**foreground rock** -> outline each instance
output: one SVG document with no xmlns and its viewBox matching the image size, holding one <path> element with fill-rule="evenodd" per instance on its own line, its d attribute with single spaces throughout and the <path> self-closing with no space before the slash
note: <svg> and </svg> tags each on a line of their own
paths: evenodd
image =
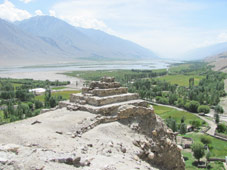
<svg viewBox="0 0 227 170">
<path fill-rule="evenodd" d="M 62 109 L 51 111 L 33 118 L 1 126 L 0 127 L 1 134 L 0 139 L 0 169 L 22 169 L 28 170 L 32 169 L 36 170 L 59 169 L 112 170 L 138 169 L 145 170 L 157 169 L 174 170 L 184 170 L 184 162 L 180 152 L 181 148 L 176 145 L 175 135 L 166 126 L 160 118 L 154 114 L 154 110 L 136 96 L 136 94 L 129 94 L 130 98 L 118 97 L 127 95 L 127 88 L 122 88 L 111 78 L 104 78 L 99 82 L 93 82 L 89 88 L 83 90 L 83 94 L 79 94 L 76 98 L 73 94 L 70 102 L 65 102 L 61 103 Z M 113 94 L 114 88 L 121 90 L 116 90 L 118 94 Z M 94 112 L 87 112 L 92 106 Z M 35 120 L 43 123 L 32 124 Z"/>
</svg>

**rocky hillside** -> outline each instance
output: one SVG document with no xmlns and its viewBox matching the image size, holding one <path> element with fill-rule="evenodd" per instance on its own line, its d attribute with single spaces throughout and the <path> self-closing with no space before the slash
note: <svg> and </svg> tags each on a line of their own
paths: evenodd
<svg viewBox="0 0 227 170">
<path fill-rule="evenodd" d="M 215 67 L 213 69 L 216 71 L 220 71 L 227 72 L 227 52 L 225 52 L 217 55 L 214 55 L 214 56 L 206 58 L 205 61 L 209 63 Z"/>
<path fill-rule="evenodd" d="M 0 169 L 7 170 L 15 169 L 32 170 L 59 170 L 65 169 L 67 170 L 79 168 L 85 170 L 92 170 L 96 169 L 105 170 L 123 170 L 128 169 L 132 170 L 136 169 L 149 170 L 163 169 L 168 170 L 184 170 L 185 166 L 183 158 L 181 154 L 181 147 L 176 144 L 175 135 L 154 112 L 151 106 L 145 106 L 143 101 L 135 98 L 136 94 L 127 93 L 126 88 L 120 88 L 117 83 L 112 81 L 112 79 L 107 79 L 100 82 L 92 83 L 90 87 L 83 90 L 83 94 L 78 94 L 78 96 L 72 95 L 71 102 L 63 102 L 59 105 L 63 107 L 32 118 L 0 126 L 1 135 L 0 138 Z M 117 94 L 113 94 L 113 89 L 117 90 Z"/>
</svg>

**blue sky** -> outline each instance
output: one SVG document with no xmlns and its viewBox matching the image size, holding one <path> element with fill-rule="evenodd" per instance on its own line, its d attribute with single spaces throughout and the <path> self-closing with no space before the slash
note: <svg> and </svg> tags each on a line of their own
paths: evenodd
<svg viewBox="0 0 227 170">
<path fill-rule="evenodd" d="M 163 57 L 177 57 L 189 50 L 222 42 L 227 42 L 227 0 L 45 0 L 0 0 L 0 18 L 6 19 L 10 21 L 22 20 L 37 15 L 51 15 L 60 18 L 73 25 L 81 27 L 99 29 L 107 32 L 135 42 L 145 47 L 150 49 Z"/>
</svg>

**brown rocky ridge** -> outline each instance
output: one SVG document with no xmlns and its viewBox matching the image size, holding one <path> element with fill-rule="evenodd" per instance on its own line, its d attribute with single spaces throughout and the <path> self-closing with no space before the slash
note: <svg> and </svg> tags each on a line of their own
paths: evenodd
<svg viewBox="0 0 227 170">
<path fill-rule="evenodd" d="M 139 99 L 138 94 L 128 93 L 128 89 L 124 87 L 120 87 L 120 84 L 114 81 L 114 78 L 104 77 L 100 81 L 92 82 L 88 88 L 83 88 L 81 93 L 71 95 L 70 101 L 66 101 L 59 103 L 59 108 L 32 118 L 1 126 L 0 127 L 1 134 L 0 139 L 0 169 L 32 169 L 37 170 L 58 169 L 113 170 L 137 169 L 146 170 L 156 169 L 171 170 L 184 170 L 185 166 L 183 158 L 181 154 L 181 147 L 176 144 L 176 136 L 154 112 L 153 108 L 146 101 Z"/>
</svg>

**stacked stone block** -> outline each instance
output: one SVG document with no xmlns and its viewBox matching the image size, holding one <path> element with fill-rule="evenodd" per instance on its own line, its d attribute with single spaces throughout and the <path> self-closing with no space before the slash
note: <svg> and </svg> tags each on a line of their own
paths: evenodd
<svg viewBox="0 0 227 170">
<path fill-rule="evenodd" d="M 95 81 L 91 82 L 89 87 L 85 88 L 83 88 L 81 93 L 73 94 L 71 95 L 69 103 L 61 104 L 64 105 L 71 105 L 70 108 L 74 107 L 75 108 L 79 110 L 88 111 L 92 113 L 98 114 L 109 115 L 116 113 L 118 108 L 123 105 L 130 105 L 147 107 L 149 105 L 146 101 L 139 99 L 139 95 L 136 93 L 128 93 L 128 88 L 126 87 L 120 87 L 120 83 L 116 82 L 114 78 L 112 77 L 103 77 L 99 81 Z"/>
</svg>

